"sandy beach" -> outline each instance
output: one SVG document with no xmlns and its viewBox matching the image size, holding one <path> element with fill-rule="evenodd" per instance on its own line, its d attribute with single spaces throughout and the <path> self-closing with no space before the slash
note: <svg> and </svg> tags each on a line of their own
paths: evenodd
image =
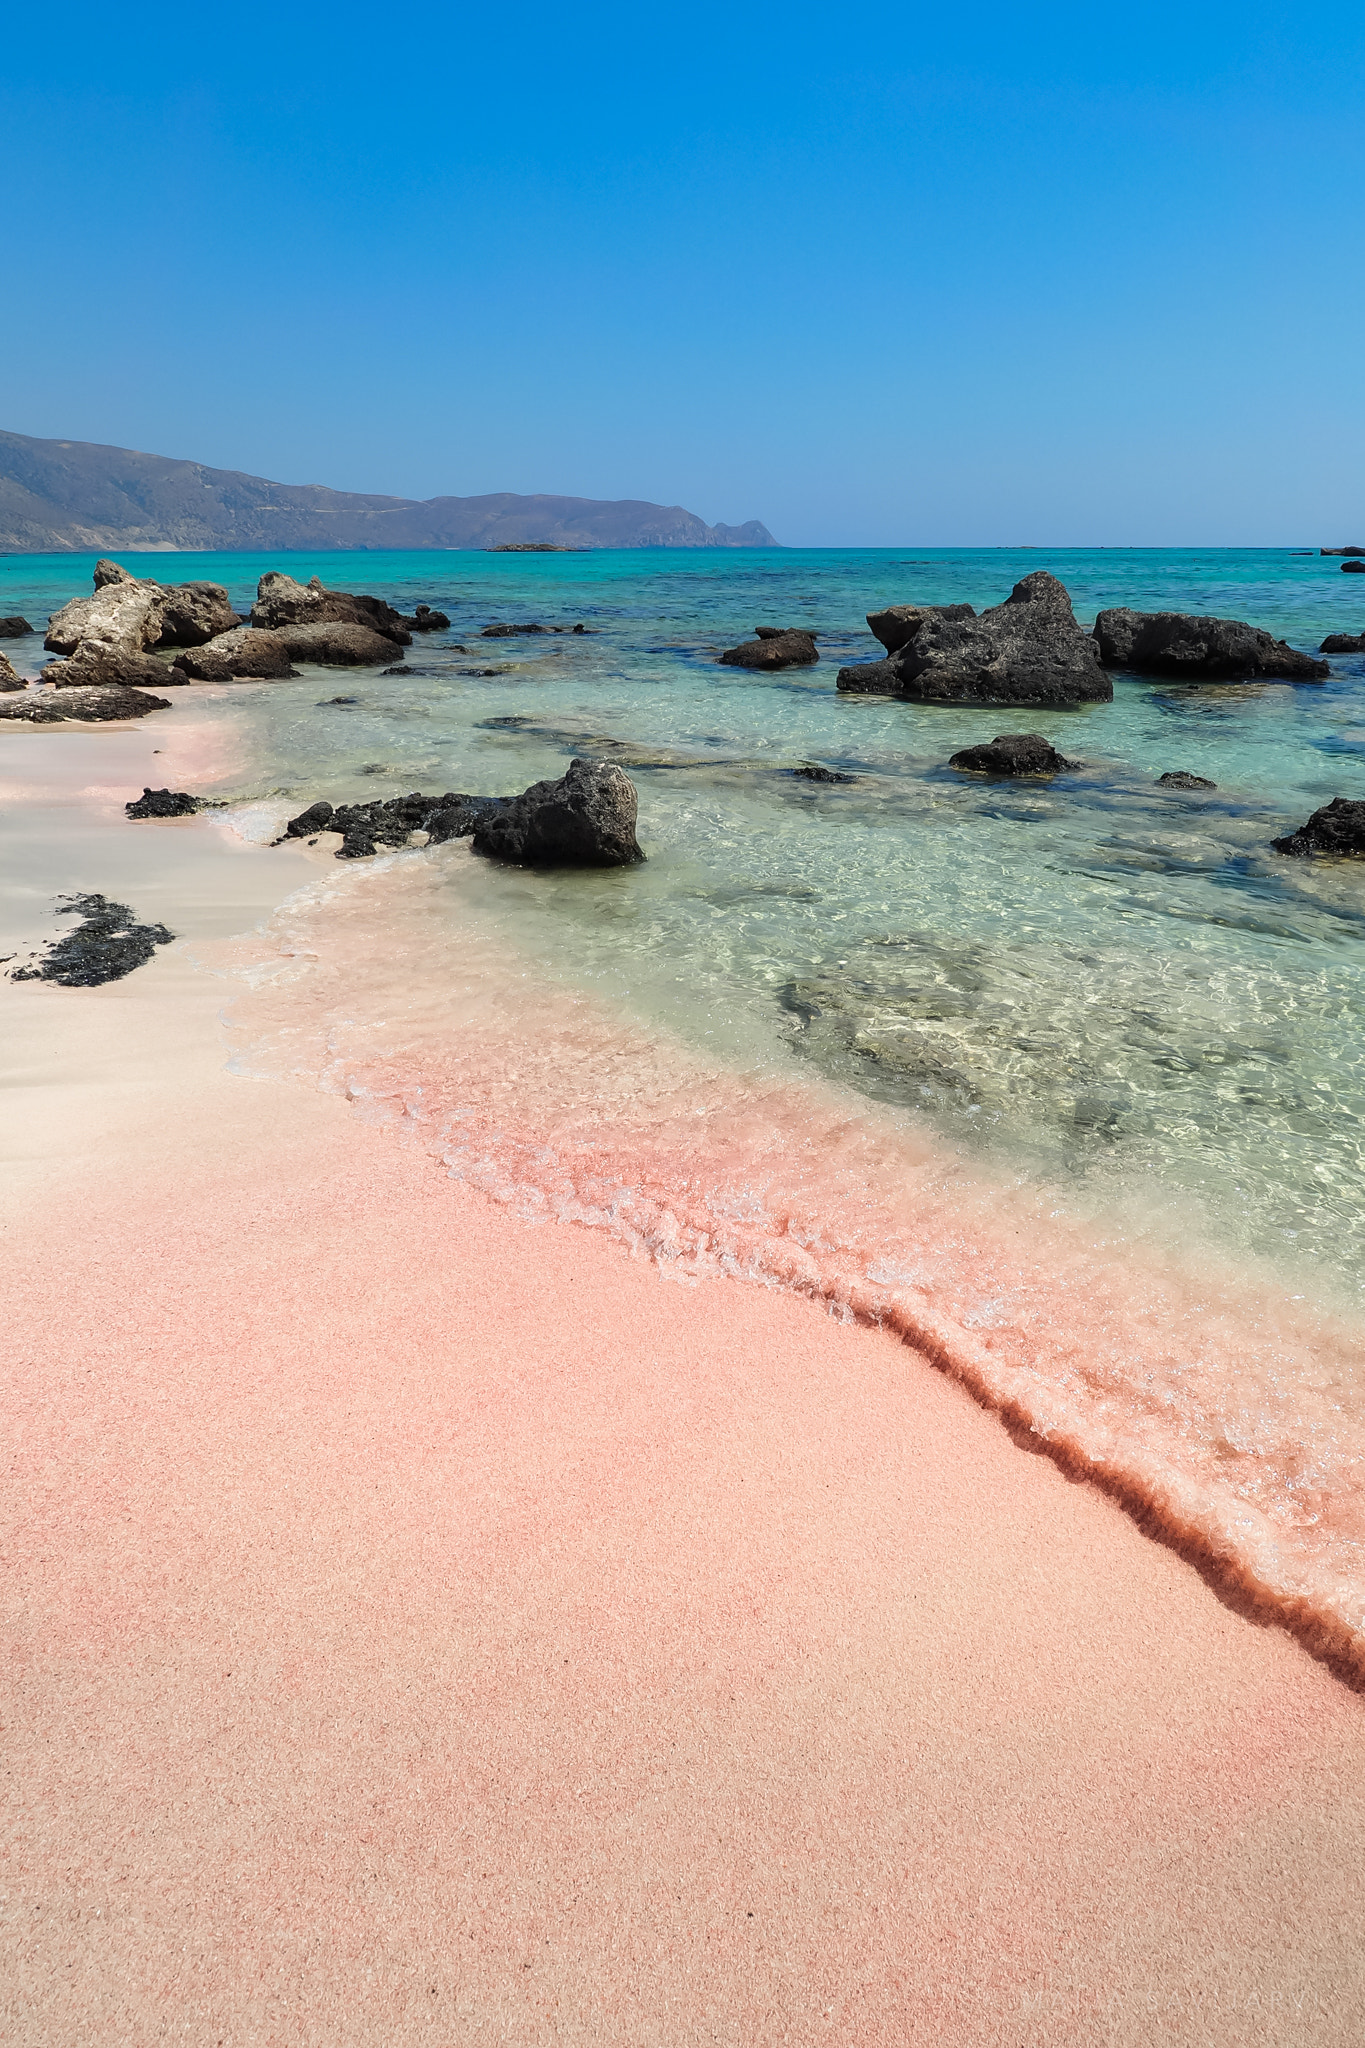
<svg viewBox="0 0 1365 2048">
<path fill-rule="evenodd" d="M 592 1231 L 520 1219 L 307 1086 L 237 1079 L 225 1070 L 218 983 L 181 948 L 99 991 L 27 985 L 7 996 L 5 1417 L 7 2038 L 17 2042 L 388 2043 L 1354 2042 L 1365 2010 L 1355 1876 L 1365 1838 L 1358 1760 L 1365 1702 L 1278 1628 L 1248 1620 L 1093 1488 L 1070 1481 L 905 1344 L 791 1296 L 723 1280 L 683 1286 Z M 176 841 L 203 847 L 226 928 L 280 897 L 292 854 L 234 855 L 197 820 Z M 188 857 L 138 896 L 142 914 L 169 915 L 197 873 Z"/>
</svg>

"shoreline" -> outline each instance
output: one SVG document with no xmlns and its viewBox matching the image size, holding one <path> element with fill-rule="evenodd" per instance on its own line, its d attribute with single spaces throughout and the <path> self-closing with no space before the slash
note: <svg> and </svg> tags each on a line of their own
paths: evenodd
<svg viewBox="0 0 1365 2048">
<path fill-rule="evenodd" d="M 1337 1876 L 1365 1841 L 1359 1703 L 1280 1632 L 1243 1621 L 1093 1488 L 1071 1484 L 902 1343 L 789 1296 L 712 1279 L 678 1289 L 592 1231 L 523 1221 L 309 1089 L 227 1075 L 204 973 L 174 954 L 101 991 L 35 991 L 94 1082 L 86 1101 L 30 1102 L 36 1169 L 6 1209 L 6 1265 L 25 1285 L 9 1327 L 7 1554 L 13 1561 L 11 1908 L 23 1937 L 7 2000 L 16 2040 L 96 2035 L 354 2042 L 749 2039 L 988 2042 L 1149 2042 L 1154 2002 L 1177 2040 L 1346 2042 L 1363 2007 L 1360 1967 Z"/>
</svg>

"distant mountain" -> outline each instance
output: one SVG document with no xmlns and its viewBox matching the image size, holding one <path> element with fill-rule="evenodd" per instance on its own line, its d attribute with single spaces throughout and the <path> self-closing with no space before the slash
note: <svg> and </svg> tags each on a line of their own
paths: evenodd
<svg viewBox="0 0 1365 2048">
<path fill-rule="evenodd" d="M 83 442 L 40 440 L 0 431 L 0 553 L 199 550 L 246 551 L 489 548 L 509 543 L 543 542 L 578 548 L 671 547 L 773 547 L 778 545 L 762 522 L 710 526 L 680 506 L 508 493 L 420 501 L 281 484 L 192 462 Z"/>
</svg>

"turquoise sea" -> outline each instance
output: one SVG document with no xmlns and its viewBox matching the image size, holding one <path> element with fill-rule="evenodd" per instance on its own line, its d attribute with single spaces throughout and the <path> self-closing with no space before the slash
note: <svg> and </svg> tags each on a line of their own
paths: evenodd
<svg viewBox="0 0 1365 2048">
<path fill-rule="evenodd" d="M 1365 581 L 1308 552 L 1024 550 L 124 556 L 135 573 L 224 582 L 244 612 L 266 568 L 447 611 L 453 626 L 406 651 L 411 675 L 310 669 L 294 682 L 188 688 L 172 712 L 220 727 L 230 771 L 200 788 L 245 837 L 267 838 L 305 804 L 423 791 L 515 792 L 584 753 L 615 758 L 637 784 L 641 869 L 537 875 L 476 860 L 466 843 L 348 864 L 314 853 L 223 1008 L 240 1071 L 303 1074 L 400 1128 L 463 1177 L 532 1213 L 607 1229 L 678 1277 L 717 1271 L 801 1291 L 896 1327 L 1076 1463 L 1088 1467 L 1365 1673 L 1365 863 L 1285 860 L 1269 844 L 1335 795 L 1365 799 L 1365 657 L 1336 657 L 1326 683 L 1183 686 L 1117 675 L 1113 704 L 1060 713 L 946 709 L 837 694 L 836 668 L 877 654 L 864 614 L 892 602 L 1001 602 L 1019 577 L 1044 567 L 1064 581 L 1082 623 L 1110 604 L 1239 616 L 1306 648 L 1365 625 Z M 947 768 L 961 746 L 1007 731 L 1042 731 L 1078 768 L 1049 782 L 991 783 Z M 0 561 L 0 610 L 34 620 L 89 587 L 93 556 Z M 819 635 L 819 664 L 766 677 L 717 665 L 717 654 L 760 624 L 801 624 Z M 585 634 L 482 640 L 493 620 L 586 626 Z M 1170 769 L 1210 778 L 1214 792 L 1158 788 Z M 38 640 L 6 645 L 31 672 Z M 13 764 L 25 736 L 0 731 Z"/>
</svg>

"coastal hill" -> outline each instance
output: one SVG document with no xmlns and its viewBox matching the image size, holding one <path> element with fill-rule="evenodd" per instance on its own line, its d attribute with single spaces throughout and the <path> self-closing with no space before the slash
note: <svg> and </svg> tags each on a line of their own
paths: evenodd
<svg viewBox="0 0 1365 2048">
<path fill-rule="evenodd" d="M 760 521 L 711 526 L 679 506 L 544 495 L 444 496 L 425 501 L 339 491 L 316 485 L 286 485 L 189 461 L 77 441 L 44 440 L 0 431 L 0 554 L 74 551 L 452 549 L 539 543 L 573 548 L 700 547 L 776 547 L 774 538 Z"/>
</svg>

